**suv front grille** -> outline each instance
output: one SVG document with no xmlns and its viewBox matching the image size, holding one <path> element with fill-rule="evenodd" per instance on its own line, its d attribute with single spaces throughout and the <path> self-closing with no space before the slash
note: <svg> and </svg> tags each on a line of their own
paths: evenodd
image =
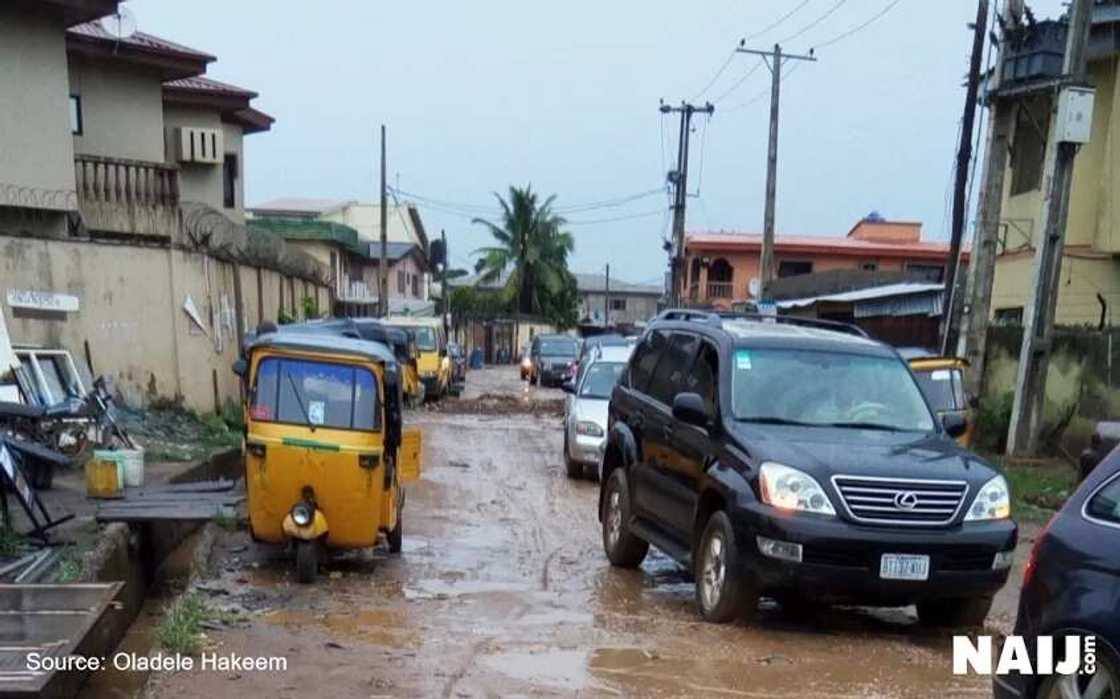
<svg viewBox="0 0 1120 699">
<path fill-rule="evenodd" d="M 857 521 L 875 524 L 910 525 L 918 526 L 943 525 L 950 523 L 955 517 L 965 499 L 968 489 L 967 483 L 962 481 L 899 479 L 836 475 L 832 477 L 832 482 L 850 516 Z"/>
</svg>

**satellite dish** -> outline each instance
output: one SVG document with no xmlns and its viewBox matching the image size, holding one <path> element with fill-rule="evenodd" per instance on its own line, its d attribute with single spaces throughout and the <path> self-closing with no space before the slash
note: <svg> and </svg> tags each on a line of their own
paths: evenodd
<svg viewBox="0 0 1120 699">
<path fill-rule="evenodd" d="M 131 9 L 121 2 L 116 13 L 105 17 L 101 19 L 102 27 L 109 33 L 118 40 L 123 40 L 132 37 L 137 31 L 137 21 L 135 16 Z"/>
</svg>

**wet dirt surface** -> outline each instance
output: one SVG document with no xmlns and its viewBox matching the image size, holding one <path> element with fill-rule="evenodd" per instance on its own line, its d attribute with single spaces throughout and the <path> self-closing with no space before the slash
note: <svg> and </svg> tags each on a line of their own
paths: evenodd
<svg viewBox="0 0 1120 699">
<path fill-rule="evenodd" d="M 691 579 L 674 563 L 653 551 L 639 571 L 612 570 L 602 552 L 596 510 L 599 485 L 565 478 L 558 418 L 524 414 L 479 415 L 417 411 L 411 421 L 424 429 L 424 477 L 409 490 L 403 555 L 392 556 L 382 549 L 343 556 L 326 564 L 316 585 L 296 585 L 291 560 L 282 551 L 248 543 L 244 531 L 230 535 L 214 550 L 220 573 L 205 585 L 216 602 L 249 609 L 252 621 L 244 627 L 208 633 L 215 652 L 287 658 L 287 672 L 184 672 L 155 676 L 147 691 L 156 697 L 241 696 L 308 697 L 434 696 L 439 697 L 526 696 L 930 697 L 991 696 L 989 680 L 951 674 L 951 631 L 930 631 L 918 627 L 913 609 L 876 610 L 835 608 L 809 620 L 793 620 L 768 599 L 752 626 L 702 623 L 695 612 Z M 531 400 L 562 400 L 559 390 L 524 389 L 513 368 L 470 372 L 472 394 L 501 393 Z M 993 632 L 1007 631 L 1014 611 L 1015 589 L 1004 589 L 988 622 Z"/>
</svg>

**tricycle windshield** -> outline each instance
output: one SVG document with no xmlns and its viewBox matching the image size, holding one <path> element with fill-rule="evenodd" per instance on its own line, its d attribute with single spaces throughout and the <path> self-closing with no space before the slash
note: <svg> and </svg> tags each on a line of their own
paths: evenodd
<svg viewBox="0 0 1120 699">
<path fill-rule="evenodd" d="M 250 416 L 254 421 L 280 423 L 349 430 L 375 431 L 380 429 L 380 412 L 376 377 L 369 368 L 347 364 L 282 357 L 266 357 L 260 361 L 257 371 Z"/>
<path fill-rule="evenodd" d="M 835 352 L 779 349 L 755 349 L 737 348 L 732 357 L 733 391 L 733 413 L 741 421 L 814 426 L 930 432 L 936 428 L 933 417 L 906 365 L 900 359 Z"/>
<path fill-rule="evenodd" d="M 915 375 L 922 390 L 934 411 L 941 412 L 957 411 L 966 409 L 966 400 L 963 385 L 963 378 L 961 370 L 957 368 L 944 368 L 929 370 L 915 371 Z"/>
<path fill-rule="evenodd" d="M 435 330 L 429 327 L 415 327 L 410 329 L 415 339 L 417 347 L 422 351 L 432 351 L 437 349 L 437 342 Z"/>
</svg>

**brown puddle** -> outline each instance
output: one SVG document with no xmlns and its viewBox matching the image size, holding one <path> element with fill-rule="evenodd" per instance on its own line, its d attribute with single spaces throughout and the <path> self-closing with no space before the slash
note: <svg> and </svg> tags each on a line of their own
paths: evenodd
<svg viewBox="0 0 1120 699">
<path fill-rule="evenodd" d="M 332 639 L 336 637 L 381 646 L 406 647 L 416 647 L 420 640 L 419 630 L 408 625 L 404 610 L 383 608 L 359 610 L 345 613 L 324 613 L 302 609 L 285 609 L 272 611 L 261 617 L 268 623 L 283 627 L 290 632 L 297 633 L 306 628 L 313 627 Z"/>
</svg>

